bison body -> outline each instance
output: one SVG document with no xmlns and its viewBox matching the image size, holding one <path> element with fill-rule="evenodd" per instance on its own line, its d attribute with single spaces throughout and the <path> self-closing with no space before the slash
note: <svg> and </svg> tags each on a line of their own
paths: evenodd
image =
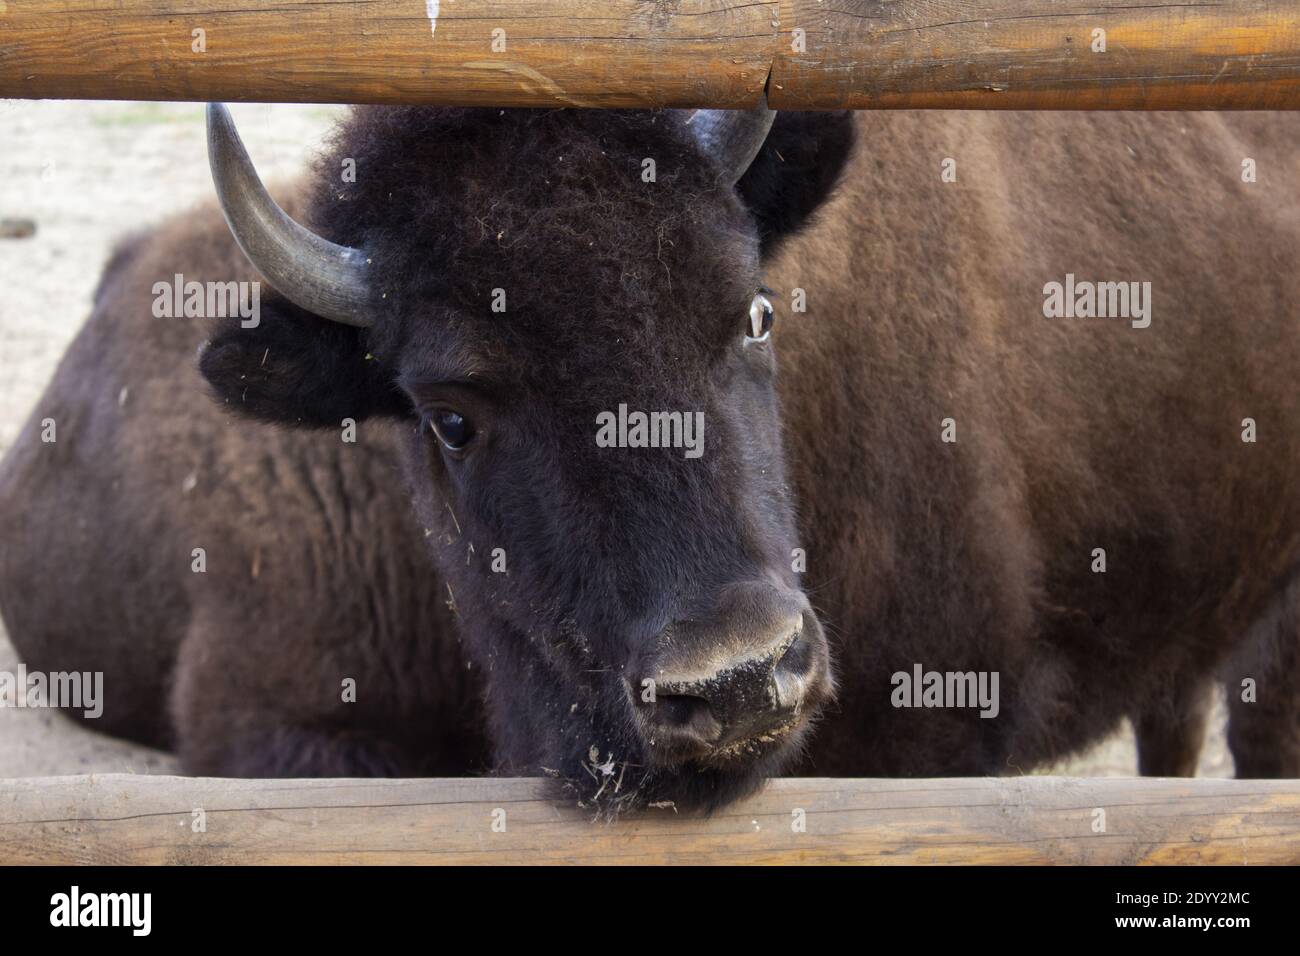
<svg viewBox="0 0 1300 956">
<path fill-rule="evenodd" d="M 1073 753 L 1133 720 L 1143 773 L 1193 773 L 1211 687 L 1226 684 L 1239 775 L 1300 775 L 1300 412 L 1299 125 L 1269 115 L 845 114 L 782 116 L 733 197 L 675 170 L 702 163 L 662 115 L 379 110 L 359 110 L 330 156 L 358 156 L 361 180 L 387 162 L 402 192 L 384 207 L 376 181 L 355 196 L 318 182 L 286 208 L 334 239 L 383 250 L 409 236 L 410 258 L 394 253 L 385 299 L 414 315 L 416 294 L 457 303 L 436 317 L 438 333 L 461 334 L 498 285 L 549 338 L 496 340 L 486 361 L 514 362 L 527 429 L 495 425 L 494 470 L 444 461 L 421 427 L 409 356 L 433 362 L 416 321 L 367 333 L 315 321 L 273 299 L 256 329 L 150 314 L 155 282 L 256 280 L 217 209 L 205 206 L 123 243 L 105 270 L 92 313 L 0 469 L 0 612 L 29 668 L 105 672 L 104 731 L 178 749 L 188 772 L 222 775 L 557 774 L 599 801 L 626 794 L 716 804 L 778 770 L 857 776 L 1019 773 Z M 647 646 L 712 648 L 732 639 L 691 632 L 719 606 L 741 621 L 757 580 L 802 592 L 827 632 L 835 687 L 804 716 L 817 718 L 779 748 L 676 759 L 672 771 L 653 772 L 656 739 L 634 715 Z M 764 371 L 718 372 L 713 314 L 669 313 L 667 303 L 724 293 L 739 304 L 751 251 L 775 308 L 775 414 Z M 527 442 L 594 442 L 595 414 L 624 396 L 634 408 L 691 407 L 706 409 L 706 451 L 698 463 L 671 449 L 578 451 L 551 458 Z M 1045 285 L 1075 281 L 1149 283 L 1149 319 L 1045 316 Z M 996 715 L 968 706 L 909 706 L 897 674 L 997 674 Z M 497 137 L 438 178 L 420 150 L 460 128 Z M 683 678 L 675 700 L 741 707 Z M 467 288 L 419 286 L 444 269 L 466 277 Z M 639 182 L 640 156 L 658 154 L 659 183 Z M 740 388 L 745 416 L 727 417 L 725 396 Z M 1242 157 L 1257 160 L 1259 182 L 1241 182 Z M 508 180 L 491 164 L 514 152 Z M 499 279 L 493 255 L 516 264 Z"/>
</svg>

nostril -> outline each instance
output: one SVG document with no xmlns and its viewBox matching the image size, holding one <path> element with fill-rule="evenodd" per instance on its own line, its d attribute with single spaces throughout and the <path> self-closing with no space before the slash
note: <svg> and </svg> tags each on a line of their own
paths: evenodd
<svg viewBox="0 0 1300 956">
<path fill-rule="evenodd" d="M 649 716 L 655 724 L 673 730 L 683 732 L 707 742 L 715 740 L 722 734 L 722 726 L 715 717 L 708 703 L 704 698 L 687 694 L 661 694 L 649 706 Z"/>
<path fill-rule="evenodd" d="M 658 722 L 671 726 L 679 727 L 689 723 L 701 708 L 707 708 L 707 702 L 698 697 L 686 695 L 665 695 L 656 698 L 654 712 Z"/>
<path fill-rule="evenodd" d="M 776 705 L 779 710 L 796 712 L 800 710 L 812 684 L 816 681 L 815 674 L 819 667 L 824 667 L 824 660 L 819 653 L 815 635 L 811 639 L 806 631 L 796 637 L 777 662 L 772 675 L 772 684 Z"/>
<path fill-rule="evenodd" d="M 778 661 L 776 667 L 777 673 L 801 678 L 807 676 L 814 666 L 814 651 L 811 642 L 801 635 L 796 637 Z"/>
</svg>

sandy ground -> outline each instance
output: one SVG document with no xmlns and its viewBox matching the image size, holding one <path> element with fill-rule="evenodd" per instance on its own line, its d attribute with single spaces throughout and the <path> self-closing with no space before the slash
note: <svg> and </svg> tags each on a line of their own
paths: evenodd
<svg viewBox="0 0 1300 956">
<path fill-rule="evenodd" d="M 61 354 L 88 312 L 92 293 L 115 236 L 164 217 L 212 194 L 206 158 L 203 107 L 197 104 L 30 102 L 0 100 L 0 218 L 29 218 L 37 224 L 31 238 L 0 239 L 0 455 L 6 450 L 36 403 Z M 99 772 L 169 773 L 177 769 L 172 757 L 89 732 L 50 711 L 0 709 L 0 777 Z M 250 153 L 265 180 L 289 179 L 316 147 L 338 110 L 334 107 L 246 105 L 233 110 Z M 1079 775 L 1128 775 L 1136 772 L 1132 734 L 1127 728 L 1090 752 L 1051 771 Z M 1213 717 L 1211 735 L 1202 754 L 1200 773 L 1206 776 L 1231 776 L 1232 764 L 1223 740 L 1224 709 L 1220 700 Z M 14 671 L 18 658 L 0 629 L 0 671 Z"/>
</svg>

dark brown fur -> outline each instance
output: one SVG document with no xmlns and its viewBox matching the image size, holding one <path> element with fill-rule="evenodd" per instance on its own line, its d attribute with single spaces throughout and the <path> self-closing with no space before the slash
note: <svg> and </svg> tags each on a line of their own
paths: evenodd
<svg viewBox="0 0 1300 956">
<path fill-rule="evenodd" d="M 0 610 L 31 668 L 105 671 L 108 702 L 100 729 L 178 748 L 191 772 L 254 775 L 577 771 L 588 747 L 622 743 L 614 684 L 584 684 L 564 665 L 474 635 L 467 655 L 457 637 L 498 618 L 523 648 L 531 612 L 549 649 L 584 599 L 582 632 L 669 619 L 687 583 L 787 563 L 792 502 L 809 564 L 801 582 L 831 634 L 839 693 L 812 734 L 747 770 L 801 772 L 868 776 L 1015 773 L 1079 750 L 1132 718 L 1144 774 L 1193 771 L 1207 688 L 1223 680 L 1232 704 L 1231 744 L 1240 774 L 1300 775 L 1300 592 L 1296 584 L 1300 549 L 1299 126 L 1275 116 L 863 114 L 842 183 L 804 233 L 787 239 L 836 177 L 843 118 L 785 120 L 741 188 L 748 206 L 710 191 L 711 171 L 647 115 L 557 113 L 524 118 L 449 111 L 362 110 L 337 150 L 360 158 L 358 192 L 335 203 L 336 183 L 319 181 L 308 206 L 290 206 L 334 240 L 383 249 L 393 320 L 365 339 L 270 301 L 256 340 L 218 328 L 203 370 L 242 414 L 336 427 L 342 416 L 362 418 L 358 439 L 236 420 L 214 402 L 192 358 L 213 327 L 149 316 L 151 283 L 179 272 L 197 280 L 253 277 L 214 208 L 186 215 L 124 246 L 107 268 L 93 314 L 0 470 Z M 575 485 L 560 444 L 517 446 L 508 489 L 499 470 L 461 488 L 413 432 L 418 391 L 396 389 L 398 362 L 449 348 L 461 363 L 482 362 L 523 395 L 528 436 L 559 435 L 613 402 L 714 395 L 704 380 L 737 343 L 760 243 L 778 317 L 774 333 L 790 493 L 762 409 L 751 433 L 722 390 L 710 407 L 710 470 L 686 491 L 679 462 L 604 463 Z M 1042 286 L 1071 272 L 1082 278 L 1153 282 L 1153 324 L 1042 317 Z M 1001 714 L 892 708 L 890 674 L 913 667 L 1001 673 Z M 509 513 L 516 578 L 502 594 L 483 570 L 501 508 Z M 662 792 L 709 804 L 752 786 L 702 771 Z M 474 317 L 499 284 L 525 324 L 490 327 Z M 632 627 L 592 662 L 613 669 L 638 650 Z M 659 192 L 636 182 L 640 155 L 659 157 Z M 553 596 L 556 608 L 499 610 L 522 593 Z M 600 514 L 625 515 L 625 531 L 582 532 Z M 358 703 L 339 704 L 342 677 L 357 679 Z M 1240 182 L 1242 157 L 1259 161 L 1260 182 Z M 59 422 L 56 445 L 37 439 L 43 417 Z M 207 549 L 208 574 L 189 573 L 194 547 Z M 940 182 L 940 161 L 958 159 L 958 183 Z M 1245 677 L 1258 681 L 1258 703 L 1237 701 Z M 1242 418 L 1258 421 L 1259 443 L 1240 441 Z M 788 311 L 793 288 L 807 290 L 807 313 Z M 942 419 L 956 419 L 957 443 L 940 442 Z M 1107 573 L 1090 571 L 1095 547 L 1106 548 Z"/>
</svg>

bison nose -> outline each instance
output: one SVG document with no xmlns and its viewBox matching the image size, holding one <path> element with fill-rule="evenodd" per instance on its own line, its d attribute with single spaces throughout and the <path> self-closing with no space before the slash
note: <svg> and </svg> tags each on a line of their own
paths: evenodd
<svg viewBox="0 0 1300 956">
<path fill-rule="evenodd" d="M 792 727 L 802 712 L 821 699 L 829 682 L 828 654 L 819 623 L 800 593 L 782 592 L 773 606 L 745 616 L 749 619 L 693 636 L 677 632 L 655 661 L 652 700 L 642 694 L 642 712 L 657 751 L 712 751 Z M 756 617 L 761 618 L 762 628 L 754 627 Z"/>
</svg>

